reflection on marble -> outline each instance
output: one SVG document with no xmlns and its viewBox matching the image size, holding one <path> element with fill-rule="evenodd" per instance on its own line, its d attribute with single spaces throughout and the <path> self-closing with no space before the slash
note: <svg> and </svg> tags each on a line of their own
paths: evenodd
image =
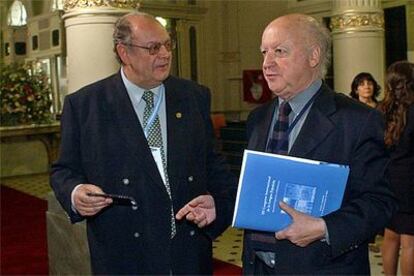
<svg viewBox="0 0 414 276">
<path fill-rule="evenodd" d="M 75 224 L 71 224 L 66 214 L 63 209 L 57 201 L 53 193 L 51 192 L 47 196 L 48 202 L 48 210 L 46 214 L 47 218 L 47 237 L 48 247 L 49 269 L 49 275 L 91 275 L 89 250 L 86 235 L 86 226 L 85 222 Z"/>
</svg>

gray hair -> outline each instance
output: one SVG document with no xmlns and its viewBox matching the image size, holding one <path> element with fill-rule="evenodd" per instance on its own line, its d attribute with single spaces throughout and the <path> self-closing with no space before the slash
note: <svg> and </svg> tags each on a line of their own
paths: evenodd
<svg viewBox="0 0 414 276">
<path fill-rule="evenodd" d="M 119 18 L 116 22 L 114 27 L 113 38 L 113 49 L 116 55 L 117 60 L 121 63 L 122 63 L 122 61 L 118 54 L 116 48 L 118 44 L 122 44 L 127 45 L 131 44 L 133 39 L 133 35 L 132 26 L 130 21 L 130 17 L 144 17 L 153 20 L 159 23 L 155 18 L 155 17 L 147 13 L 135 11 L 126 14 Z"/>
<path fill-rule="evenodd" d="M 308 39 L 307 43 L 309 46 L 314 43 L 318 45 L 321 51 L 321 59 L 319 67 L 319 75 L 322 79 L 325 77 L 329 66 L 331 61 L 331 38 L 330 31 L 322 24 L 314 18 L 310 16 L 300 16 L 299 19 L 299 28 L 306 32 Z"/>
</svg>

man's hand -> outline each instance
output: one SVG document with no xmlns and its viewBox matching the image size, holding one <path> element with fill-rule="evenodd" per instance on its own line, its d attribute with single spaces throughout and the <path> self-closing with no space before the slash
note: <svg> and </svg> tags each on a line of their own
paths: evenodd
<svg viewBox="0 0 414 276">
<path fill-rule="evenodd" d="M 177 212 L 176 217 L 177 220 L 181 220 L 184 216 L 188 220 L 196 224 L 200 228 L 204 227 L 208 225 L 213 222 L 216 218 L 216 212 L 214 198 L 210 195 L 202 195 L 195 198 L 189 202 L 181 209 Z"/>
<path fill-rule="evenodd" d="M 326 229 L 326 225 L 324 220 L 320 218 L 316 218 L 305 214 L 296 210 L 283 202 L 279 202 L 279 207 L 292 217 L 292 223 L 286 228 L 275 233 L 275 236 L 277 240 L 287 239 L 296 245 L 302 247 L 304 247 L 317 240 L 319 240 L 325 237 Z"/>
<path fill-rule="evenodd" d="M 89 184 L 82 184 L 77 187 L 73 195 L 73 203 L 75 208 L 80 215 L 85 216 L 92 216 L 96 214 L 109 205 L 113 202 L 111 198 L 105 198 L 101 197 L 89 196 L 88 193 L 104 193 L 101 188 L 95 185 Z"/>
</svg>

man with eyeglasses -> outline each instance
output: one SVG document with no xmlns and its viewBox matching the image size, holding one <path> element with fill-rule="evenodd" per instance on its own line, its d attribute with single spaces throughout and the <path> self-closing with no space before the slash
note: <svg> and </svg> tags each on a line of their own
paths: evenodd
<svg viewBox="0 0 414 276">
<path fill-rule="evenodd" d="M 210 95 L 207 88 L 193 82 L 170 76 L 172 54 L 175 44 L 163 26 L 153 17 L 147 14 L 135 12 L 121 17 L 114 26 L 114 50 L 122 66 L 118 73 L 81 89 L 77 92 L 66 97 L 61 122 L 61 147 L 59 160 L 52 166 L 51 184 L 58 199 L 68 214 L 72 223 L 86 219 L 93 274 L 148 274 L 212 274 L 212 240 L 224 231 L 231 221 L 236 190 L 236 181 L 221 158 L 213 149 L 213 133 L 210 118 Z"/>
</svg>

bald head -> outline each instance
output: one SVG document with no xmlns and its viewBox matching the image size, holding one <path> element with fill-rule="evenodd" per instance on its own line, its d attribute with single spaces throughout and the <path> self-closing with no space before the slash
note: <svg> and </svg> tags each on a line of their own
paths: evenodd
<svg viewBox="0 0 414 276">
<path fill-rule="evenodd" d="M 118 58 L 122 63 L 122 70 L 128 80 L 140 87 L 144 89 L 151 89 L 161 84 L 169 76 L 171 67 L 172 55 L 172 51 L 175 47 L 166 29 L 152 16 L 144 13 L 132 13 L 121 17 L 115 26 L 114 37 L 115 50 Z"/>
<path fill-rule="evenodd" d="M 324 77 L 329 59 L 330 40 L 329 33 L 324 31 L 323 27 L 314 18 L 301 14 L 290 14 L 276 19 L 269 24 L 265 29 L 262 36 L 261 51 L 263 55 L 263 72 L 270 89 L 277 96 L 287 100 L 306 90 L 313 82 Z"/>
<path fill-rule="evenodd" d="M 306 49 L 311 50 L 312 47 L 316 45 L 320 48 L 320 52 L 319 77 L 324 79 L 330 62 L 331 54 L 331 40 L 329 30 L 314 18 L 308 15 L 295 13 L 296 14 L 290 14 L 279 17 L 272 21 L 265 29 L 264 34 L 275 28 L 282 29 L 291 34 L 297 36 L 298 40 L 302 42 L 302 46 Z"/>
<path fill-rule="evenodd" d="M 139 34 L 140 32 L 136 30 L 146 30 L 150 29 L 157 28 L 161 29 L 167 32 L 165 29 L 155 17 L 149 14 L 141 12 L 131 12 L 121 17 L 116 21 L 113 34 L 114 51 L 117 55 L 118 61 L 122 62 L 117 52 L 116 48 L 117 44 L 122 44 L 127 45 L 131 44 L 134 38 L 134 33 Z"/>
</svg>

